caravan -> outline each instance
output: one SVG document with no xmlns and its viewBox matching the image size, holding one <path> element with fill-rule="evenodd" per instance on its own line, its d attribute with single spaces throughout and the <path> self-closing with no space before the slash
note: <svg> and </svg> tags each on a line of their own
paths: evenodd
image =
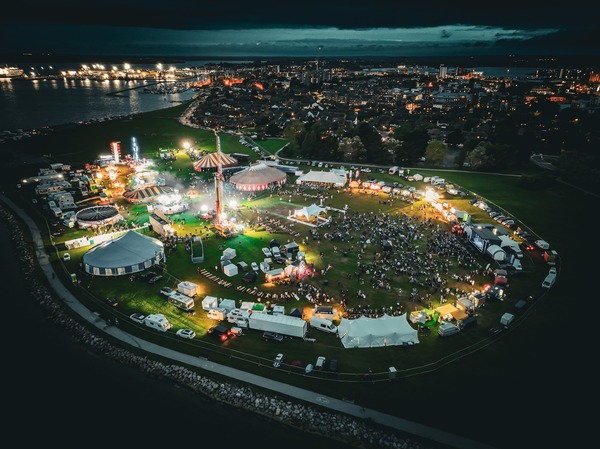
<svg viewBox="0 0 600 449">
<path fill-rule="evenodd" d="M 172 325 L 163 314 L 151 314 L 146 316 L 143 321 L 145 325 L 161 332 L 166 332 L 171 329 Z"/>
<path fill-rule="evenodd" d="M 208 319 L 214 319 L 220 321 L 222 321 L 226 319 L 227 312 L 224 309 L 220 308 L 213 308 L 215 309 L 210 309 L 207 314 Z"/>
<path fill-rule="evenodd" d="M 173 292 L 166 297 L 167 301 L 174 305 L 176 307 L 182 310 L 192 313 L 195 305 L 193 298 L 178 292 Z"/>
</svg>

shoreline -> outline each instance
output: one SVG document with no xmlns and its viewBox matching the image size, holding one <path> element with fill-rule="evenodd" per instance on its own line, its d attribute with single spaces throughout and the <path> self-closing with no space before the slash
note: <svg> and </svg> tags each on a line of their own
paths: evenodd
<svg viewBox="0 0 600 449">
<path fill-rule="evenodd" d="M 128 349 L 113 345 L 101 335 L 90 330 L 66 314 L 63 305 L 48 288 L 41 279 L 35 256 L 27 243 L 20 227 L 21 221 L 14 216 L 14 212 L 3 204 L 0 207 L 0 218 L 10 230 L 10 237 L 18 259 L 17 263 L 20 267 L 29 290 L 29 297 L 36 301 L 36 307 L 43 312 L 54 327 L 61 328 L 64 334 L 96 356 L 109 360 L 142 375 L 171 387 L 185 389 L 193 392 L 195 397 L 201 396 L 204 401 L 213 401 L 226 407 L 259 415 L 268 420 L 303 432 L 326 438 L 341 447 L 373 448 L 398 447 L 413 449 L 425 449 L 443 446 L 430 442 L 426 445 L 416 439 L 398 436 L 401 432 L 373 427 L 365 419 L 358 420 L 349 416 L 327 411 L 320 411 L 309 405 L 293 404 L 289 398 L 282 398 L 275 394 L 256 392 L 252 386 L 239 386 L 228 381 L 215 381 L 175 362 L 167 364 L 131 353 Z M 327 429 L 328 433 L 323 433 L 323 429 Z"/>
</svg>

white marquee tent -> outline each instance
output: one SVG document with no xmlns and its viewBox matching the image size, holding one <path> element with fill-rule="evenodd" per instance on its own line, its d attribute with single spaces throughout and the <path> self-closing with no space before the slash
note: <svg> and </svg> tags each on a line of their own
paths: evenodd
<svg viewBox="0 0 600 449">
<path fill-rule="evenodd" d="M 303 217 L 307 220 L 310 220 L 311 217 L 318 217 L 322 213 L 327 213 L 327 209 L 323 207 L 314 204 L 295 211 L 294 215 Z"/>
<path fill-rule="evenodd" d="M 342 176 L 330 171 L 331 172 L 319 171 L 311 171 L 301 176 L 296 180 L 296 184 L 311 184 L 326 185 L 338 187 L 343 187 L 347 180 L 345 176 Z"/>
<path fill-rule="evenodd" d="M 351 320 L 343 318 L 338 327 L 338 333 L 345 348 L 362 348 L 419 344 L 418 331 L 409 324 L 406 313 L 399 316 L 390 316 L 386 314 L 378 318 L 371 318 L 363 316 L 357 319 Z"/>
</svg>

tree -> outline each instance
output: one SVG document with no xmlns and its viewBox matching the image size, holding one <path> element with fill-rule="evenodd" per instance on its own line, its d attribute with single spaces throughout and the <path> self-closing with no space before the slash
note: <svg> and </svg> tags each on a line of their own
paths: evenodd
<svg viewBox="0 0 600 449">
<path fill-rule="evenodd" d="M 491 154 L 488 153 L 487 149 L 488 143 L 482 142 L 474 149 L 467 154 L 466 160 L 470 165 L 472 169 L 477 170 L 482 170 L 489 169 L 494 167 L 495 162 Z"/>
<path fill-rule="evenodd" d="M 401 142 L 401 145 L 397 147 L 397 151 L 395 160 L 399 163 L 410 163 L 416 161 L 424 154 L 427 143 L 429 139 L 429 136 L 425 127 L 406 123 L 394 129 L 394 137 Z"/>
<path fill-rule="evenodd" d="M 366 150 L 366 154 L 367 162 L 378 163 L 382 163 L 382 159 L 385 159 L 385 155 L 383 155 L 383 146 L 380 134 L 377 131 L 373 126 L 365 122 L 361 122 L 358 127 L 358 134 Z"/>
<path fill-rule="evenodd" d="M 441 141 L 437 140 L 432 140 L 427 146 L 425 152 L 427 162 L 435 165 L 439 165 L 443 161 L 446 156 L 448 152 L 448 145 Z"/>
<path fill-rule="evenodd" d="M 344 138 L 339 141 L 338 150 L 342 157 L 342 160 L 351 161 L 357 162 L 366 160 L 366 150 L 362 142 L 358 136 L 353 137 L 348 137 Z"/>
<path fill-rule="evenodd" d="M 292 121 L 285 127 L 283 135 L 285 139 L 289 142 L 289 150 L 294 154 L 298 154 L 301 145 L 306 131 L 304 125 L 301 121 Z"/>
</svg>

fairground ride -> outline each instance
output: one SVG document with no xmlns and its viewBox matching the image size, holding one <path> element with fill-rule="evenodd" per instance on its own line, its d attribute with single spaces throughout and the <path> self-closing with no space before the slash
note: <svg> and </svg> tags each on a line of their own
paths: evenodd
<svg viewBox="0 0 600 449">
<path fill-rule="evenodd" d="M 225 217 L 223 210 L 224 201 L 223 200 L 223 184 L 222 161 L 222 156 L 219 136 L 215 128 L 214 132 L 216 139 L 216 146 L 218 165 L 214 177 L 215 182 L 216 204 L 216 213 L 213 225 L 216 233 L 220 236 L 226 238 L 230 238 L 238 235 L 238 230 L 236 225 Z"/>
</svg>

